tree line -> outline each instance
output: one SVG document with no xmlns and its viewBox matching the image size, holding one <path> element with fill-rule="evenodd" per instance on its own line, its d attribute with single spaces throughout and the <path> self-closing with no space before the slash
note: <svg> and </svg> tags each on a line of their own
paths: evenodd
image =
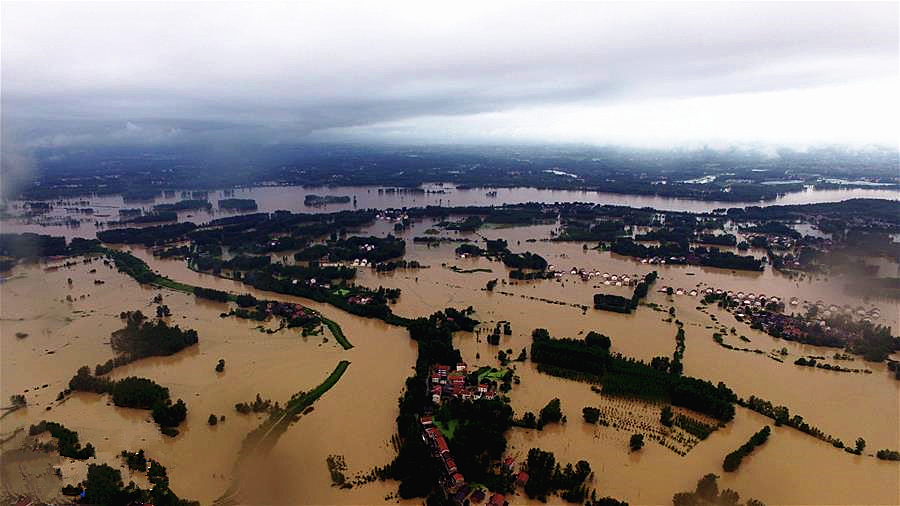
<svg viewBox="0 0 900 506">
<path fill-rule="evenodd" d="M 150 410 L 152 418 L 160 427 L 163 433 L 170 436 L 178 435 L 177 426 L 186 419 L 187 408 L 183 400 L 172 403 L 168 389 L 147 378 L 131 377 L 115 380 L 91 375 L 89 366 L 82 366 L 69 382 L 69 390 L 91 392 L 101 394 L 111 394 L 113 402 L 116 406 L 139 409 Z"/>
<path fill-rule="evenodd" d="M 45 420 L 29 427 L 29 435 L 34 436 L 49 431 L 52 437 L 57 438 L 58 449 L 61 456 L 72 458 L 78 460 L 84 460 L 95 456 L 95 448 L 88 442 L 83 448 L 79 441 L 78 433 L 69 429 L 59 423 Z"/>
<path fill-rule="evenodd" d="M 655 400 L 669 400 L 672 404 L 710 415 L 723 422 L 729 422 L 734 416 L 734 403 L 738 398 L 723 382 L 715 385 L 705 380 L 683 376 L 677 371 L 672 371 L 667 364 L 664 371 L 638 360 L 609 352 L 607 340 L 592 336 L 592 340 L 553 339 L 545 329 L 536 329 L 532 335 L 531 360 L 536 363 L 570 370 L 599 377 L 603 393 L 607 395 L 645 398 Z M 661 362 L 668 364 L 668 358 Z"/>
<path fill-rule="evenodd" d="M 744 457 L 748 455 L 757 447 L 766 442 L 771 431 L 770 426 L 766 426 L 756 433 L 744 444 L 738 449 L 725 456 L 723 463 L 723 470 L 727 472 L 733 472 L 738 469 Z"/>
</svg>

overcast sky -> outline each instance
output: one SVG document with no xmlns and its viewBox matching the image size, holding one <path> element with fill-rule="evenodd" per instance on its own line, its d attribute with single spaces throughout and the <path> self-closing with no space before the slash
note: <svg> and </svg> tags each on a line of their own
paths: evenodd
<svg viewBox="0 0 900 506">
<path fill-rule="evenodd" d="M 543 3 L 395 4 L 378 1 L 368 5 L 346 3 L 296 4 L 194 3 L 2 3 L 2 122 L 4 149 L 120 143 L 354 141 L 431 142 L 577 142 L 665 147 L 702 144 L 763 142 L 793 145 L 836 143 L 897 145 L 900 137 L 899 3 Z"/>
</svg>

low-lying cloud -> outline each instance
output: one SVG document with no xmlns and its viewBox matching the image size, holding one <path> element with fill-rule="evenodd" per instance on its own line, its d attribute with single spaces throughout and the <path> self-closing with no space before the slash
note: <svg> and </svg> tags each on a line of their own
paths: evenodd
<svg viewBox="0 0 900 506">
<path fill-rule="evenodd" d="M 455 140 L 470 142 L 540 141 L 651 144 L 701 141 L 716 136 L 737 141 L 886 143 L 895 147 L 898 135 L 898 57 L 898 5 L 894 3 L 684 3 L 598 3 L 496 4 L 431 7 L 423 4 L 216 3 L 5 3 L 2 18 L 2 109 L 4 137 L 26 147 L 70 145 L 172 143 L 205 140 L 260 142 L 349 139 L 424 142 Z"/>
</svg>

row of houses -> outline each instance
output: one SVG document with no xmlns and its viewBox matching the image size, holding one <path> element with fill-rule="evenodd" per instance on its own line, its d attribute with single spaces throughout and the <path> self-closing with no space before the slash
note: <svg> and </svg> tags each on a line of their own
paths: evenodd
<svg viewBox="0 0 900 506">
<path fill-rule="evenodd" d="M 780 311 L 784 310 L 785 304 L 779 296 L 767 296 L 763 293 L 755 294 L 751 292 L 745 293 L 741 291 L 737 291 L 709 288 L 702 290 L 677 288 L 672 291 L 676 295 L 688 295 L 692 296 L 705 295 L 714 295 L 728 298 L 745 306 L 758 308 L 767 307 Z M 827 318 L 841 314 L 848 316 L 854 316 L 859 318 L 863 321 L 870 322 L 879 319 L 881 315 L 879 309 L 874 307 L 867 309 L 861 306 L 854 307 L 848 304 L 841 306 L 834 304 L 827 305 L 823 300 L 819 299 L 814 302 L 809 302 L 809 306 L 815 306 L 818 312 L 822 317 Z M 791 297 L 788 301 L 789 306 L 798 306 L 802 302 L 796 297 Z M 665 286 L 656 291 L 664 293 L 670 288 Z"/>
<path fill-rule="evenodd" d="M 447 497 L 453 497 L 466 487 L 466 483 L 463 475 L 459 472 L 450 452 L 448 444 L 440 431 L 435 425 L 431 416 L 423 416 L 420 420 L 423 430 L 423 439 L 431 448 L 433 457 L 441 463 L 442 467 L 442 473 L 441 484 Z"/>
<path fill-rule="evenodd" d="M 508 506 L 509 502 L 503 494 L 495 493 L 488 498 L 486 490 L 480 487 L 473 487 L 466 483 L 463 475 L 459 472 L 453 459 L 446 441 L 439 429 L 434 425 L 433 416 L 424 416 L 419 419 L 423 429 L 423 439 L 431 448 L 433 457 L 441 463 L 442 474 L 440 483 L 446 497 L 458 505 L 471 504 L 480 504 L 486 500 L 487 506 Z M 524 485 L 529 477 L 522 471 L 517 478 L 517 484 Z"/>
<path fill-rule="evenodd" d="M 607 272 L 601 272 L 597 270 L 588 270 L 574 267 L 570 270 L 570 274 L 580 276 L 583 281 L 587 281 L 596 278 L 603 278 L 603 285 L 624 286 L 632 286 L 636 285 L 643 280 L 643 277 L 636 274 L 611 274 Z"/>
</svg>

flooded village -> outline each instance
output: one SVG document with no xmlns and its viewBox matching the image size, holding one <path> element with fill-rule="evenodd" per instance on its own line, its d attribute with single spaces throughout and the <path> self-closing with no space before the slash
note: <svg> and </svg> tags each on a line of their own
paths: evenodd
<svg viewBox="0 0 900 506">
<path fill-rule="evenodd" d="M 528 2 L 519 4 L 406 2 L 46 2 L 0 1 L 0 506 L 286 506 L 290 505 L 517 506 L 900 506 L 900 72 L 900 2 Z"/>
<path fill-rule="evenodd" d="M 877 348 L 885 328 L 888 341 L 900 326 L 896 297 L 845 289 L 859 274 L 773 266 L 771 259 L 800 251 L 802 244 L 720 249 L 764 259 L 762 270 L 721 268 L 667 257 L 640 258 L 614 253 L 610 240 L 556 240 L 569 227 L 564 208 L 544 204 L 527 223 L 490 223 L 492 210 L 443 211 L 438 217 L 415 211 L 421 200 L 458 198 L 454 193 L 404 197 L 407 211 L 353 215 L 352 203 L 330 203 L 300 211 L 347 222 L 307 228 L 304 217 L 281 231 L 279 220 L 305 215 L 272 213 L 286 198 L 278 188 L 273 201 L 257 200 L 261 213 L 213 214 L 198 220 L 197 210 L 180 211 L 178 224 L 148 224 L 134 229 L 134 237 L 94 244 L 86 252 L 14 260 L 1 283 L 2 399 L 24 395 L 24 404 L 1 415 L 3 494 L 51 503 L 73 500 L 62 491 L 87 481 L 89 464 L 106 464 L 143 489 L 154 485 L 146 470 L 130 469 L 120 453 L 141 451 L 166 468 L 168 486 L 176 496 L 206 504 L 418 504 L 424 501 L 400 470 L 405 462 L 416 462 L 435 478 L 427 490 L 451 504 L 533 504 L 543 492 L 551 503 L 607 497 L 632 504 L 667 504 L 710 472 L 719 475 L 719 487 L 768 504 L 888 504 L 900 501 L 898 463 L 875 454 L 900 449 L 900 387 L 897 350 Z M 619 359 L 657 364 L 678 361 L 682 376 L 725 386 L 733 393 L 734 416 L 725 422 L 696 404 L 680 405 L 668 396 L 604 394 Z M 82 365 L 97 379 L 145 378 L 167 389 L 172 400 L 183 400 L 188 409 L 174 436 L 165 435 L 150 410 L 117 405 L 112 394 L 70 390 Z M 104 372 L 102 363 L 123 361 L 116 334 L 126 323 L 120 313 L 137 310 L 154 322 L 197 332 L 198 342 L 168 355 L 143 356 Z M 536 329 L 547 329 L 554 347 L 574 346 L 603 365 L 566 368 L 533 355 Z M 72 239 L 136 226 L 70 227 L 6 218 L 3 234 L 33 232 Z M 58 422 L 96 450 L 88 460 L 61 456 L 48 433 L 29 434 L 43 420 Z M 769 440 L 752 452 L 736 472 L 723 472 L 721 460 L 764 426 L 773 426 Z M 751 397 L 785 407 L 819 432 L 773 417 Z M 868 260 L 882 279 L 898 276 L 896 256 Z M 401 196 L 356 189 L 359 208 L 378 197 L 388 208 Z M 629 312 L 594 308 L 597 293 L 631 304 Z M 549 451 L 565 472 L 550 480 L 538 469 Z M 503 422 L 479 432 L 466 421 L 483 416 Z M 472 214 L 485 219 L 473 231 L 456 228 Z M 268 406 L 242 414 L 235 406 L 255 399 Z M 257 245 L 240 235 L 273 228 Z M 738 243 L 766 234 L 737 232 Z M 469 406 L 490 406 L 490 413 L 469 413 Z M 676 421 L 666 426 L 660 414 L 668 409 Z M 608 338 L 609 345 L 590 344 L 598 333 Z M 462 243 L 476 247 L 476 254 L 457 252 Z M 633 450 L 634 435 L 643 435 L 643 448 Z M 190 221 L 199 227 L 182 230 L 172 228 Z M 547 406 L 557 406 L 561 416 L 554 420 Z M 404 248 L 383 258 L 400 240 Z"/>
</svg>

